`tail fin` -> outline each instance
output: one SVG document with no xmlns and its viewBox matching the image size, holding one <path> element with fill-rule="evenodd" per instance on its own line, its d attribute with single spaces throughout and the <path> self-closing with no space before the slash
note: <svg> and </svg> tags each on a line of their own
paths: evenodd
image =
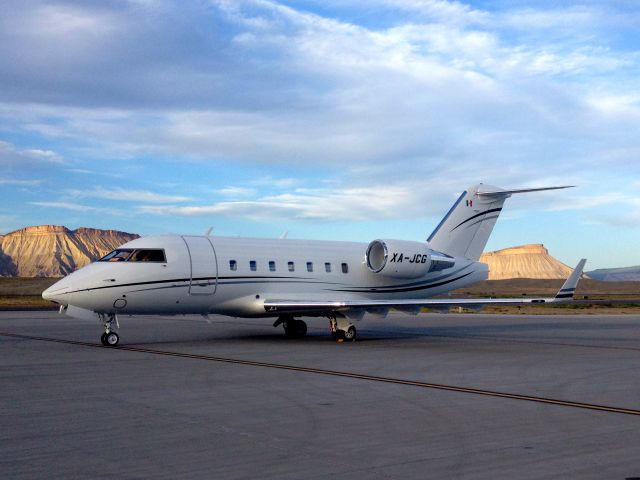
<svg viewBox="0 0 640 480">
<path fill-rule="evenodd" d="M 512 194 L 555 189 L 570 188 L 566 186 L 512 190 L 506 190 L 482 184 L 478 184 L 467 189 L 457 200 L 427 240 L 431 249 L 455 256 L 463 256 L 473 260 L 478 260 L 485 247 L 505 201 Z"/>
</svg>

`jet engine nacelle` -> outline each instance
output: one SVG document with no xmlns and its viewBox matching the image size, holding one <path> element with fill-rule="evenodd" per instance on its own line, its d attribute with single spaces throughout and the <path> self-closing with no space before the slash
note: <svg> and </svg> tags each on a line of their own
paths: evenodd
<svg viewBox="0 0 640 480">
<path fill-rule="evenodd" d="M 368 269 L 374 273 L 394 278 L 417 278 L 426 274 L 429 270 L 432 262 L 431 257 L 431 252 L 426 243 L 397 240 L 382 240 L 378 239 L 371 242 L 366 251 L 366 262 Z"/>
</svg>

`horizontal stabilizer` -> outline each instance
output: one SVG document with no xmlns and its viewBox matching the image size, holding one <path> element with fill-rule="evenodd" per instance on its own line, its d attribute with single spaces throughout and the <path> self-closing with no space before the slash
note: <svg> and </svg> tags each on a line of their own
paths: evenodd
<svg viewBox="0 0 640 480">
<path fill-rule="evenodd" d="M 522 193 L 534 192 L 552 190 L 556 190 L 569 188 L 573 188 L 576 186 L 571 185 L 567 186 L 542 187 L 538 188 L 519 189 L 509 190 L 478 191 L 477 194 L 480 197 L 498 196 L 503 195 L 508 195 Z"/>
</svg>

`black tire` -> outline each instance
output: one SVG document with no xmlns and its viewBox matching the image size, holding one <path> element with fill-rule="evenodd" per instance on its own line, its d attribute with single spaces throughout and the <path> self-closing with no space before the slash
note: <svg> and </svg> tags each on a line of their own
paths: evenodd
<svg viewBox="0 0 640 480">
<path fill-rule="evenodd" d="M 119 337 L 117 333 L 113 332 L 109 332 L 109 333 L 105 335 L 105 338 L 107 346 L 113 347 L 117 346 L 117 345 L 119 341 Z"/>
<path fill-rule="evenodd" d="M 296 324 L 295 328 L 296 332 L 296 337 L 301 338 L 305 337 L 307 333 L 307 325 L 304 321 L 300 320 L 296 320 Z"/>
<path fill-rule="evenodd" d="M 108 346 L 108 344 L 106 338 L 107 334 L 105 333 L 104 332 L 101 336 L 101 342 L 103 346 Z"/>
<path fill-rule="evenodd" d="M 305 322 L 300 320 L 291 319 L 283 323 L 285 334 L 288 338 L 301 338 L 305 336 L 307 332 L 307 326 Z"/>
<path fill-rule="evenodd" d="M 294 327 L 295 320 L 287 320 L 282 323 L 284 329 L 285 335 L 288 338 L 292 338 L 294 337 L 295 329 L 295 325 Z"/>
<path fill-rule="evenodd" d="M 351 341 L 351 342 L 355 341 L 357 332 L 355 326 L 351 325 L 352 326 L 349 326 L 347 330 L 343 332 L 345 341 Z"/>
</svg>

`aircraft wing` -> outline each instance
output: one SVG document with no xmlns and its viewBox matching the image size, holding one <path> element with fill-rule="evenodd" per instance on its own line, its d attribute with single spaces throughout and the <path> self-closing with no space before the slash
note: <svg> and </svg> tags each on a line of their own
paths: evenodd
<svg viewBox="0 0 640 480">
<path fill-rule="evenodd" d="M 374 313 L 385 313 L 391 308 L 409 313 L 417 314 L 422 307 L 433 308 L 445 308 L 456 306 L 476 307 L 494 304 L 515 305 L 551 303 L 567 303 L 573 301 L 573 296 L 587 259 L 582 259 L 562 286 L 555 297 L 543 298 L 473 298 L 453 299 L 443 298 L 409 299 L 351 300 L 337 301 L 265 300 L 264 305 L 265 310 L 270 313 L 317 314 L 321 312 L 343 312 L 357 310 Z"/>
</svg>

